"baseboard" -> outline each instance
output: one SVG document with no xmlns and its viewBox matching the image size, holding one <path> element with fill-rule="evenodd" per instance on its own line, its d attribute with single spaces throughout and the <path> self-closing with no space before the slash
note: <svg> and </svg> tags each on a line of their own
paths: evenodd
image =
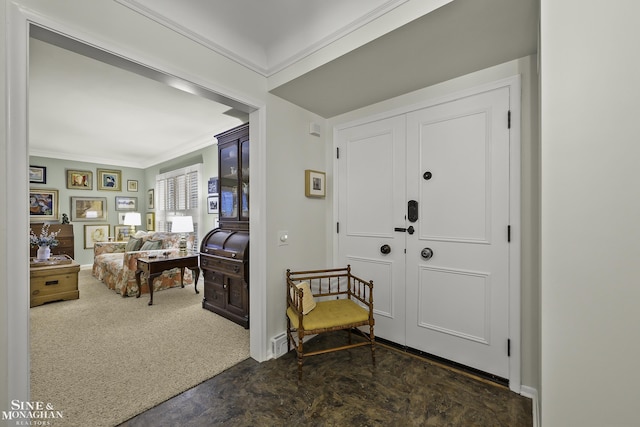
<svg viewBox="0 0 640 427">
<path fill-rule="evenodd" d="M 522 386 L 520 395 L 530 398 L 532 401 L 532 414 L 533 424 L 532 422 L 533 427 L 540 427 L 540 411 L 539 404 L 538 393 L 537 389 L 530 387 L 526 386 Z"/>
</svg>

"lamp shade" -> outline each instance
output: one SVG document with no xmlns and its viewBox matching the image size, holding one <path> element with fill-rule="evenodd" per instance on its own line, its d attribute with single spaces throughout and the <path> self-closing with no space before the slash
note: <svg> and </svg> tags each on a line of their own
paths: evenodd
<svg viewBox="0 0 640 427">
<path fill-rule="evenodd" d="M 192 216 L 177 216 L 173 217 L 171 231 L 179 233 L 190 233 L 194 231 Z"/>
<path fill-rule="evenodd" d="M 129 212 L 125 214 L 125 215 L 123 223 L 125 225 L 133 226 L 137 226 L 141 225 L 141 214 L 137 212 Z"/>
</svg>

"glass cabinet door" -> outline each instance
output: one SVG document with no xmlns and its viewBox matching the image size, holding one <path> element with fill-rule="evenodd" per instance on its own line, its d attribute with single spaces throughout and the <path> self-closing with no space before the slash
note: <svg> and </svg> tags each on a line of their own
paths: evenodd
<svg viewBox="0 0 640 427">
<path fill-rule="evenodd" d="M 242 155 L 240 164 L 241 166 L 241 202 L 241 219 L 245 220 L 249 220 L 249 141 L 241 142 L 240 146 L 241 154 Z"/>
<path fill-rule="evenodd" d="M 232 144 L 220 149 L 220 169 L 219 173 L 220 177 L 220 215 L 221 219 L 229 219 L 238 218 L 238 163 L 238 148 L 237 144 Z"/>
</svg>

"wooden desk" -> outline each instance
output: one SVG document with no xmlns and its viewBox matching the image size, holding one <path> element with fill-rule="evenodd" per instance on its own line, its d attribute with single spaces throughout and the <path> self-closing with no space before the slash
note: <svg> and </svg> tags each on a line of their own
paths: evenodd
<svg viewBox="0 0 640 427">
<path fill-rule="evenodd" d="M 160 255 L 154 258 L 150 257 L 142 257 L 137 259 L 136 281 L 138 286 L 137 299 L 141 294 L 141 275 L 144 274 L 146 275 L 149 288 L 150 298 L 148 305 L 153 305 L 153 279 L 158 276 L 164 271 L 176 268 L 181 268 L 181 287 L 184 288 L 184 272 L 185 268 L 189 268 L 194 274 L 194 281 L 195 293 L 198 294 L 197 283 L 200 274 L 199 263 L 199 257 L 197 253 L 189 253 L 182 255 L 173 251 L 166 256 Z"/>
<path fill-rule="evenodd" d="M 48 302 L 63 300 L 79 299 L 78 280 L 78 273 L 81 267 L 72 258 L 67 255 L 59 255 L 50 258 L 48 261 L 39 261 L 32 260 L 30 264 L 30 307 L 38 306 Z"/>
</svg>

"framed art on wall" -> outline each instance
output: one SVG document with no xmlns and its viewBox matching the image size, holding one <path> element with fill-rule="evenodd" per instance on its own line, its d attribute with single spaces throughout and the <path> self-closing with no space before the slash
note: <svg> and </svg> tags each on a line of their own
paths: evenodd
<svg viewBox="0 0 640 427">
<path fill-rule="evenodd" d="M 67 179 L 67 183 L 66 188 L 71 189 L 75 189 L 92 190 L 93 178 L 93 173 L 90 171 L 86 171 L 74 170 L 66 169 Z"/>
<path fill-rule="evenodd" d="M 97 169 L 97 174 L 98 190 L 121 191 L 122 184 L 121 181 L 121 176 L 122 174 L 120 170 Z"/>
<path fill-rule="evenodd" d="M 305 170 L 305 196 L 310 197 L 323 198 L 326 194 L 325 178 L 325 174 L 326 173 L 312 170 Z"/>
<path fill-rule="evenodd" d="M 115 225 L 114 228 L 114 235 L 115 241 L 124 241 L 128 240 L 130 233 L 130 226 L 120 225 Z"/>
<path fill-rule="evenodd" d="M 31 183 L 46 184 L 46 167 L 30 165 L 29 168 L 29 182 Z"/>
<path fill-rule="evenodd" d="M 155 229 L 155 214 L 153 213 L 147 213 L 146 216 L 146 230 L 149 231 L 154 231 Z"/>
<path fill-rule="evenodd" d="M 149 189 L 147 193 L 147 209 L 154 209 L 154 191 L 153 189 Z"/>
<path fill-rule="evenodd" d="M 106 197 L 71 197 L 71 221 L 107 221 L 107 201 Z"/>
<path fill-rule="evenodd" d="M 138 190 L 138 181 L 136 180 L 127 180 L 127 191 L 132 192 L 137 192 Z"/>
<path fill-rule="evenodd" d="M 84 225 L 84 249 L 94 248 L 94 244 L 97 242 L 104 242 L 108 241 L 109 233 L 109 224 L 91 225 Z"/>
<path fill-rule="evenodd" d="M 31 222 L 39 222 L 57 220 L 59 219 L 58 205 L 59 201 L 58 194 L 58 190 L 48 189 L 41 189 L 31 188 L 29 194 L 29 214 Z"/>
<path fill-rule="evenodd" d="M 216 196 L 209 195 L 207 199 L 208 205 L 208 214 L 214 214 L 218 213 L 218 206 L 219 198 L 220 197 Z"/>
<path fill-rule="evenodd" d="M 135 211 L 137 208 L 137 197 L 115 196 L 115 209 L 118 211 Z"/>
</svg>

